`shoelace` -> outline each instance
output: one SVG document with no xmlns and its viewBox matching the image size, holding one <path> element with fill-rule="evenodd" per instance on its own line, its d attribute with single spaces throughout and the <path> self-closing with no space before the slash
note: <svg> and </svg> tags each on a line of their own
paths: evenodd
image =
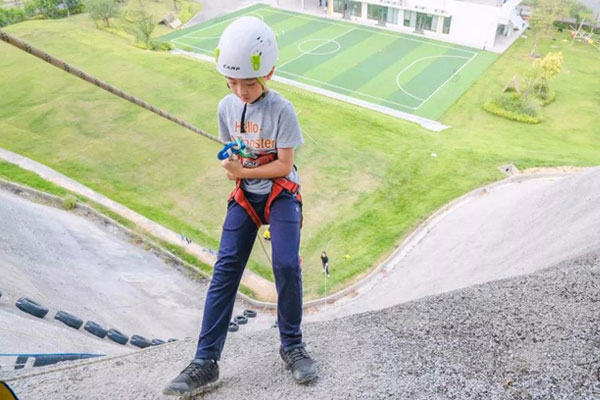
<svg viewBox="0 0 600 400">
<path fill-rule="evenodd" d="M 208 382 L 212 376 L 210 369 L 211 369 L 209 364 L 200 365 L 196 363 L 192 363 L 186 367 L 182 372 L 187 374 L 193 381 L 200 383 Z"/>
<path fill-rule="evenodd" d="M 288 357 L 293 365 L 295 363 L 298 361 L 305 359 L 310 359 L 310 357 L 306 351 L 304 347 L 299 347 L 292 350 L 288 353 Z"/>
</svg>

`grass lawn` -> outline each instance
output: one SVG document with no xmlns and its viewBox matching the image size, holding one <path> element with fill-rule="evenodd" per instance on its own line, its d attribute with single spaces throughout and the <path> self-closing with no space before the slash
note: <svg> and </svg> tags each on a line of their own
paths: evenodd
<svg viewBox="0 0 600 400">
<path fill-rule="evenodd" d="M 600 165 L 600 52 L 578 43 L 571 47 L 560 39 L 542 45 L 543 52 L 562 50 L 565 58 L 564 71 L 550 83 L 557 93 L 557 100 L 544 108 L 544 121 L 538 125 L 524 125 L 488 114 L 480 107 L 490 95 L 499 91 L 512 76 L 529 65 L 530 39 L 519 39 L 440 119 L 453 128 L 435 134 L 414 124 L 277 83 L 271 86 L 294 103 L 307 143 L 297 151 L 297 161 L 302 179 L 305 217 L 301 250 L 304 260 L 304 280 L 306 299 L 326 294 L 319 256 L 323 248 L 329 251 L 332 276 L 327 285 L 328 294 L 355 281 L 393 251 L 407 233 L 440 206 L 474 188 L 503 177 L 496 167 L 509 162 L 521 167 L 563 165 Z M 201 137 L 96 88 L 2 42 L 0 47 L 0 146 L 42 162 L 203 245 L 216 248 L 231 184 L 216 161 L 217 146 Z M 217 132 L 216 106 L 228 90 L 212 64 L 169 54 L 138 50 L 126 40 L 95 28 L 85 14 L 62 20 L 27 22 L 7 27 L 7 31 L 124 90 L 170 112 L 210 132 Z M 257 246 L 252 257 L 251 268 L 268 277 L 267 261 Z"/>
<path fill-rule="evenodd" d="M 254 16 L 265 21 L 276 32 L 279 49 L 279 59 L 277 63 L 277 74 L 282 77 L 396 110 L 410 113 L 432 119 L 438 118 L 481 74 L 497 58 L 497 54 L 466 47 L 337 20 L 307 15 L 258 4 L 186 29 L 173 32 L 161 38 L 182 49 L 213 57 L 221 33 L 232 20 L 244 15 Z"/>
</svg>

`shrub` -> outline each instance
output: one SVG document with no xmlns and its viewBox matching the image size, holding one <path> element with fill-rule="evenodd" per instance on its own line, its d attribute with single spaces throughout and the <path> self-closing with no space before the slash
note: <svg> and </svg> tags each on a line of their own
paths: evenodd
<svg viewBox="0 0 600 400">
<path fill-rule="evenodd" d="M 174 49 L 174 46 L 170 43 L 169 42 L 151 41 L 150 44 L 150 49 L 156 51 L 169 51 Z"/>
<path fill-rule="evenodd" d="M 524 97 L 517 93 L 508 93 L 510 94 L 501 95 L 490 100 L 483 105 L 484 110 L 496 115 L 520 122 L 535 124 L 541 122 L 542 119 L 539 112 L 539 108 L 535 101 L 528 97 Z"/>
<path fill-rule="evenodd" d="M 26 19 L 26 14 L 24 10 L 20 8 L 16 7 L 12 8 L 0 8 L 0 27 L 3 27 L 12 24 L 20 22 Z"/>
<path fill-rule="evenodd" d="M 65 210 L 70 210 L 74 209 L 77 205 L 77 200 L 74 196 L 70 195 L 67 195 L 63 200 L 63 208 L 67 209 Z"/>
<path fill-rule="evenodd" d="M 547 80 L 543 79 L 539 79 L 533 86 L 533 94 L 541 101 L 542 105 L 550 104 L 555 98 L 555 92 L 549 86 Z"/>
</svg>

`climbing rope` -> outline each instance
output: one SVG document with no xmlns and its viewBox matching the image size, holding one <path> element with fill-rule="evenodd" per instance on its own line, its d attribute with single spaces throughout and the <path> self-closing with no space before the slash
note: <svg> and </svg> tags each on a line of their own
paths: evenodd
<svg viewBox="0 0 600 400">
<path fill-rule="evenodd" d="M 208 139 L 225 146 L 230 146 L 226 149 L 233 147 L 233 153 L 237 153 L 245 148 L 250 154 L 254 150 L 238 142 L 228 143 L 170 114 L 165 111 L 150 104 L 140 99 L 130 95 L 117 88 L 106 83 L 66 63 L 47 53 L 40 50 L 0 29 L 0 39 L 24 51 L 45 61 L 54 66 L 63 70 L 115 95 L 144 108 L 160 116 L 178 124 Z"/>
</svg>

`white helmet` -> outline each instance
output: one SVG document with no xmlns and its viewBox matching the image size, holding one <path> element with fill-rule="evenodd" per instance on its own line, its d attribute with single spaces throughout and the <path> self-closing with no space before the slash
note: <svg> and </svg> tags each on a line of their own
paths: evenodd
<svg viewBox="0 0 600 400">
<path fill-rule="evenodd" d="M 278 56 L 278 50 L 275 35 L 269 26 L 256 17 L 244 16 L 234 21 L 225 29 L 220 38 L 217 49 L 215 51 L 216 64 L 218 72 L 228 77 L 240 79 L 255 78 L 266 76 L 274 66 Z"/>
</svg>

